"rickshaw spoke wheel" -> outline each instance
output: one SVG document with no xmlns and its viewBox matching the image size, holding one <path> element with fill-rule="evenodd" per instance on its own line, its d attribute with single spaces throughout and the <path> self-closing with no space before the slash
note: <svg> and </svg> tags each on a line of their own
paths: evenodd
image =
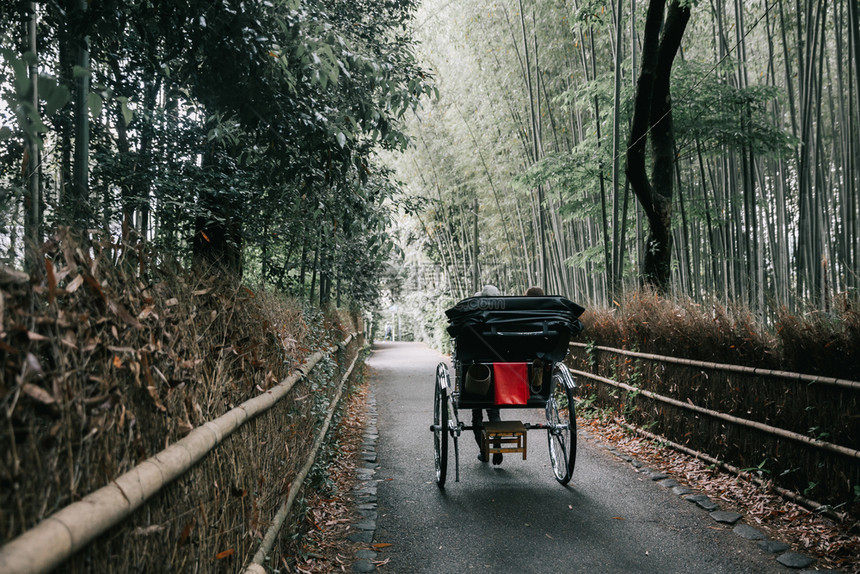
<svg viewBox="0 0 860 574">
<path fill-rule="evenodd" d="M 449 414 L 447 384 L 448 379 L 447 368 L 441 363 L 437 368 L 437 373 L 434 398 L 434 454 L 437 486 L 444 487 L 447 473 L 449 426 Z"/>
<path fill-rule="evenodd" d="M 551 382 L 551 391 L 546 405 L 547 427 L 550 459 L 556 480 L 564 486 L 571 480 L 575 464 L 576 448 L 576 425 L 573 394 L 572 388 L 566 383 L 563 374 L 554 369 Z"/>
</svg>

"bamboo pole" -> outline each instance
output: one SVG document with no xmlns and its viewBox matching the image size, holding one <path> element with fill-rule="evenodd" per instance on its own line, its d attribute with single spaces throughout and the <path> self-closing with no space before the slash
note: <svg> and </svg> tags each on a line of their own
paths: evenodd
<svg viewBox="0 0 860 574">
<path fill-rule="evenodd" d="M 293 503 L 315 461 L 319 450 L 322 445 L 342 394 L 343 386 L 350 376 L 359 356 L 358 352 L 341 380 L 338 389 L 323 425 L 312 447 L 310 455 L 298 474 L 289 487 L 287 499 L 279 509 L 251 562 L 244 570 L 242 574 L 267 574 L 263 565 L 275 542 L 285 520 L 288 516 Z"/>
<path fill-rule="evenodd" d="M 109 484 L 58 511 L 0 548 L 0 572 L 7 574 L 26 574 L 50 571 L 109 529 L 123 520 L 166 485 L 186 472 L 244 423 L 265 412 L 287 395 L 295 384 L 313 369 L 331 348 L 313 354 L 291 374 L 276 386 L 232 409 L 223 415 L 196 428 L 185 437 L 141 463 Z M 338 346 L 345 347 L 354 338 L 352 333 Z"/>
<path fill-rule="evenodd" d="M 594 346 L 593 349 L 639 358 L 714 370 L 747 374 L 764 377 L 781 378 L 811 384 L 821 384 L 841 387 L 860 391 L 860 382 L 842 379 L 812 375 L 736 365 L 715 363 L 643 353 L 601 346 Z M 584 343 L 571 342 L 570 346 L 585 348 L 589 345 Z"/>
<path fill-rule="evenodd" d="M 27 153 L 30 161 L 24 163 L 27 167 L 24 174 L 27 180 L 27 189 L 24 204 L 24 225 L 25 231 L 24 254 L 25 269 L 32 274 L 36 274 L 40 266 L 44 268 L 44 263 L 39 261 L 38 249 L 42 242 L 42 233 L 41 224 L 42 218 L 41 185 L 40 174 L 42 169 L 38 135 L 32 132 L 36 129 L 31 118 L 29 129 L 25 137 Z M 34 109 L 39 111 L 37 27 L 37 12 L 35 2 L 30 2 L 31 15 L 27 25 L 27 38 L 29 46 L 29 51 L 35 56 L 28 67 L 31 86 L 30 98 Z"/>
<path fill-rule="evenodd" d="M 844 522 L 848 515 L 834 510 L 828 506 L 807 498 L 799 494 L 775 485 L 772 481 L 768 481 L 709 455 L 672 441 L 625 422 L 620 422 L 621 426 L 648 439 L 667 445 L 673 449 L 722 468 L 740 477 L 751 481 L 761 487 L 772 490 L 781 496 L 803 506 L 812 511 L 823 514 L 840 522 Z"/>
<path fill-rule="evenodd" d="M 731 415 L 667 397 L 659 394 L 586 372 L 570 368 L 571 373 L 588 378 L 619 388 L 645 396 L 654 400 L 703 414 L 738 425 L 756 429 L 769 434 L 803 443 L 820 449 L 825 450 L 855 459 L 860 459 L 860 450 L 854 449 L 831 443 L 811 438 L 801 434 Z"/>
</svg>

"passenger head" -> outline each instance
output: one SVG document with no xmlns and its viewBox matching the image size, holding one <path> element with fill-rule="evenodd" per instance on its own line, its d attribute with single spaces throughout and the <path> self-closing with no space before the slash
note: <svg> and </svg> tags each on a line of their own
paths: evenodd
<svg viewBox="0 0 860 574">
<path fill-rule="evenodd" d="M 490 284 L 488 284 L 483 286 L 482 290 L 477 292 L 473 296 L 475 297 L 498 296 L 502 295 L 498 288 Z"/>
<path fill-rule="evenodd" d="M 546 296 L 542 288 L 537 286 L 531 286 L 526 290 L 525 296 L 533 297 L 540 296 Z"/>
</svg>

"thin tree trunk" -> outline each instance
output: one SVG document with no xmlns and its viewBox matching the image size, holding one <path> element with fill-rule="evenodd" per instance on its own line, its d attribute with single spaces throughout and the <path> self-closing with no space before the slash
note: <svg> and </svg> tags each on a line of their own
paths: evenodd
<svg viewBox="0 0 860 574">
<path fill-rule="evenodd" d="M 605 272 L 607 283 L 610 287 L 615 283 L 612 274 L 613 262 L 610 253 L 612 240 L 609 230 L 606 184 L 604 177 L 604 167 L 601 155 L 601 127 L 598 97 L 594 96 L 593 102 L 597 152 L 599 192 L 601 208 L 601 225 Z M 591 61 L 593 73 L 596 75 L 597 66 L 594 42 L 594 34 L 591 28 L 589 32 L 591 49 Z M 615 212 L 615 204 L 617 200 L 617 194 L 613 189 L 613 212 Z"/>
<path fill-rule="evenodd" d="M 700 142 L 697 138 L 696 147 L 697 157 L 701 181 L 703 202 L 706 221 L 706 236 L 708 240 L 708 251 L 711 256 L 706 258 L 710 262 L 712 279 L 709 288 L 710 292 L 715 292 L 720 275 L 718 272 L 717 261 L 723 259 L 725 255 L 718 252 L 713 225 L 710 203 L 708 199 L 707 179 L 702 156 Z"/>
<path fill-rule="evenodd" d="M 302 238 L 302 246 L 300 258 L 299 285 L 301 295 L 304 296 L 305 290 L 305 285 L 307 266 L 308 234 L 304 228 L 300 230 Z"/>
<path fill-rule="evenodd" d="M 314 250 L 314 257 L 311 269 L 311 274 L 312 274 L 310 291 L 308 300 L 312 302 L 315 298 L 316 286 L 318 270 L 318 265 L 322 240 L 322 228 L 320 227 L 317 238 L 317 244 Z"/>
<path fill-rule="evenodd" d="M 158 96 L 161 86 L 161 78 L 157 77 L 144 83 L 144 108 L 150 112 L 150 118 L 145 118 L 141 125 L 138 169 L 145 176 L 138 179 L 135 201 L 138 205 L 137 220 L 137 228 L 141 238 L 145 240 L 148 237 L 152 179 L 154 175 L 153 149 L 155 148 L 156 128 L 153 124 Z"/>
<path fill-rule="evenodd" d="M 619 191 L 619 172 L 620 144 L 620 117 L 621 107 L 620 100 L 621 86 L 622 40 L 622 22 L 623 0 L 618 0 L 616 11 L 615 40 L 613 111 L 612 160 L 612 225 L 612 249 L 611 266 L 608 270 L 610 297 L 620 288 L 621 278 L 621 252 L 623 251 L 620 240 L 621 236 L 620 228 L 622 224 L 618 217 Z"/>
<path fill-rule="evenodd" d="M 849 78 L 848 83 L 849 118 L 848 127 L 848 154 L 852 165 L 846 177 L 849 187 L 847 194 L 850 204 L 850 218 L 845 224 L 851 231 L 853 254 L 850 263 L 854 273 L 851 278 L 853 288 L 860 287 L 860 236 L 860 222 L 858 192 L 860 184 L 860 143 L 852 134 L 856 134 L 860 128 L 860 17 L 857 0 L 850 0 L 848 13 L 850 33 L 850 43 L 854 67 L 848 69 Z"/>
<path fill-rule="evenodd" d="M 531 66 L 522 0 L 518 0 L 519 4 L 524 56 L 526 86 L 529 103 L 531 123 L 531 131 L 533 146 L 533 161 L 538 161 L 540 157 L 539 128 L 535 108 L 535 97 L 531 77 Z M 542 185 L 538 185 L 536 190 L 537 196 L 537 232 L 535 237 L 539 244 L 541 285 L 546 285 L 548 280 L 548 266 L 545 234 L 546 228 L 543 205 L 544 198 Z"/>
<path fill-rule="evenodd" d="M 476 191 L 473 201 L 473 248 L 474 252 L 473 259 L 472 275 L 473 281 L 473 288 L 476 292 L 481 290 L 481 274 L 479 264 L 480 247 L 479 244 L 478 223 L 479 213 L 478 209 L 479 203 Z"/>
<path fill-rule="evenodd" d="M 834 148 L 838 150 L 838 164 L 842 174 L 842 181 L 835 183 L 837 188 L 835 205 L 839 206 L 839 215 L 835 225 L 838 237 L 837 243 L 838 257 L 834 262 L 835 278 L 834 289 L 839 292 L 849 289 L 851 281 L 849 277 L 851 255 L 850 230 L 847 223 L 850 219 L 850 200 L 845 192 L 848 187 L 851 176 L 848 146 L 849 137 L 845 137 L 845 127 L 851 124 L 846 108 L 846 87 L 844 81 L 843 66 L 845 55 L 843 51 L 843 43 L 845 14 L 844 5 L 840 4 L 833 12 L 833 16 L 835 36 L 834 40 L 835 52 L 836 82 L 837 98 L 833 98 L 833 85 L 831 69 L 828 61 L 828 88 L 831 116 L 831 130 Z"/>
<path fill-rule="evenodd" d="M 693 276 L 691 258 L 691 245 L 689 228 L 690 222 L 687 217 L 686 208 L 682 194 L 677 194 L 678 204 L 681 217 L 681 226 L 678 233 L 682 241 L 678 250 L 679 256 L 679 270 L 683 291 L 690 295 L 695 297 L 698 293 L 698 289 L 694 289 L 693 284 Z M 677 186 L 680 190 L 682 183 L 680 165 L 675 161 L 675 173 Z M 676 150 L 675 156 L 680 155 Z"/>
<path fill-rule="evenodd" d="M 74 12 L 77 25 L 77 66 L 86 71 L 77 78 L 75 84 L 75 147 L 72 192 L 66 207 L 67 221 L 80 229 L 86 229 L 92 214 L 89 205 L 89 171 L 88 167 L 90 134 L 88 102 L 89 90 L 89 37 L 84 31 L 87 25 L 88 0 L 79 0 Z"/>
<path fill-rule="evenodd" d="M 38 251 L 41 244 L 41 230 L 42 206 L 40 172 L 40 156 L 38 135 L 33 132 L 28 132 L 24 174 L 27 180 L 27 191 L 24 203 L 25 232 L 24 253 L 25 270 L 30 273 L 35 273 L 40 266 Z M 36 115 L 39 109 L 37 33 L 37 14 L 35 2 L 30 2 L 31 15 L 27 23 L 28 49 L 34 55 L 29 68 L 30 86 L 30 100 Z"/>
</svg>

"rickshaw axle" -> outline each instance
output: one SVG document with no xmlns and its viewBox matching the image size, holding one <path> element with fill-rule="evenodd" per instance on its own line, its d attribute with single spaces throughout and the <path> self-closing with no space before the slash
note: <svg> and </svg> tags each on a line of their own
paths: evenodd
<svg viewBox="0 0 860 574">
<path fill-rule="evenodd" d="M 550 425 L 539 423 L 523 423 L 523 426 L 528 430 L 539 430 L 554 429 L 554 427 Z M 483 428 L 472 425 L 467 425 L 462 422 L 458 428 L 462 431 L 473 430 Z M 430 425 L 430 429 L 433 433 L 437 430 L 451 430 L 449 429 L 442 429 L 440 424 L 438 425 Z M 569 425 L 562 425 L 558 428 L 567 428 Z"/>
</svg>

